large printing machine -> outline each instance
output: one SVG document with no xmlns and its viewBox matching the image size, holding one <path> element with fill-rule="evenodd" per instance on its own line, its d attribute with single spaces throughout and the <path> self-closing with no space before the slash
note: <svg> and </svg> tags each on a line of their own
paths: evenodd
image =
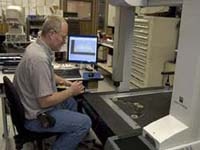
<svg viewBox="0 0 200 150">
<path fill-rule="evenodd" d="M 95 124 L 94 129 L 99 127 L 97 126 L 102 123 L 100 134 L 105 135 L 109 137 L 105 145 L 105 150 L 190 150 L 200 150 L 200 121 L 199 117 L 200 97 L 200 53 L 199 46 L 200 32 L 199 28 L 200 18 L 200 13 L 199 8 L 200 4 L 200 0 L 117 0 L 109 0 L 112 4 L 117 6 L 116 13 L 115 42 L 114 40 L 115 55 L 119 59 L 113 59 L 113 80 L 116 81 L 117 91 L 121 91 L 126 90 L 129 76 L 127 73 L 130 68 L 130 58 L 129 60 L 132 38 L 132 34 L 134 21 L 134 6 L 156 6 L 167 5 L 169 6 L 182 5 L 182 12 L 178 48 L 178 52 L 176 65 L 174 86 L 171 98 L 170 92 L 164 91 L 152 94 L 151 95 L 152 89 L 124 92 L 103 93 L 98 95 L 89 94 L 85 94 L 86 104 L 93 114 L 89 114 L 94 116 L 93 121 L 100 119 L 99 123 Z M 127 18 L 132 18 L 133 20 L 126 21 Z M 171 104 L 169 105 L 169 99 L 171 99 Z M 168 113 L 167 107 L 169 107 L 169 112 Z M 151 115 L 155 117 L 149 117 Z"/>
</svg>

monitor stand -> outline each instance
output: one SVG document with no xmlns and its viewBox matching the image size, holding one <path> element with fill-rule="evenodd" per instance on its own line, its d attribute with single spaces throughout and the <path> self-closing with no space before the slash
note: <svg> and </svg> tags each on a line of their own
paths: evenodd
<svg viewBox="0 0 200 150">
<path fill-rule="evenodd" d="M 83 63 L 79 64 L 79 68 L 82 70 L 84 70 L 85 69 L 87 65 L 85 64 L 81 64 Z"/>
</svg>

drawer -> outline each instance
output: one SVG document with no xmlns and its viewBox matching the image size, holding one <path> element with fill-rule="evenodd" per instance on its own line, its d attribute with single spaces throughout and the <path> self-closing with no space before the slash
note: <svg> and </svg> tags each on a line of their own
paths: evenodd
<svg viewBox="0 0 200 150">
<path fill-rule="evenodd" d="M 135 18 L 135 22 L 139 24 L 149 24 L 149 20 L 144 18 Z"/>
<path fill-rule="evenodd" d="M 147 54 L 147 49 L 148 51 L 147 47 L 143 46 L 134 45 L 136 46 L 133 47 L 133 51 L 134 50 L 141 53 Z"/>
<path fill-rule="evenodd" d="M 148 46 L 148 42 L 145 40 L 141 40 L 136 38 L 135 40 L 134 38 L 133 44 L 140 47 L 141 46 L 142 47 L 146 47 L 146 50 Z"/>
<path fill-rule="evenodd" d="M 134 68 L 134 70 L 133 68 L 131 72 L 136 76 L 142 80 L 146 79 L 145 78 L 145 73 L 144 72 L 140 72 L 138 69 Z"/>
<path fill-rule="evenodd" d="M 144 36 L 135 34 L 134 36 L 133 34 L 134 39 L 140 39 L 148 41 L 148 36 Z"/>
<path fill-rule="evenodd" d="M 132 69 L 135 69 L 142 73 L 145 73 L 146 69 L 146 67 L 145 66 L 140 64 L 140 63 L 133 61 L 132 62 Z"/>
<path fill-rule="evenodd" d="M 138 78 L 133 74 L 131 74 L 131 78 L 132 77 L 130 82 L 131 82 L 137 86 L 140 87 L 144 87 L 144 81 L 139 79 L 140 78 Z"/>
<path fill-rule="evenodd" d="M 136 27 L 134 28 L 134 32 L 139 33 L 145 34 L 148 35 L 149 34 L 149 30 Z"/>
<path fill-rule="evenodd" d="M 147 47 L 137 43 L 133 45 L 133 54 L 134 52 L 144 56 L 147 56 L 148 54 L 148 48 Z"/>
<path fill-rule="evenodd" d="M 143 50 L 139 49 L 137 49 L 133 48 L 133 54 L 140 55 L 144 57 L 145 57 L 146 60 L 147 57 L 147 52 Z"/>
<path fill-rule="evenodd" d="M 145 36 L 149 36 L 149 34 L 148 30 L 140 29 L 136 29 L 138 28 L 134 29 L 133 34 L 136 35 Z"/>
<path fill-rule="evenodd" d="M 134 60 L 141 64 L 142 66 L 142 63 L 145 67 L 146 63 L 146 60 L 141 59 L 137 57 L 134 55 L 133 57 L 133 61 Z"/>
<path fill-rule="evenodd" d="M 149 20 L 147 19 L 139 18 L 135 18 L 135 25 L 148 26 L 149 26 Z"/>
<path fill-rule="evenodd" d="M 149 30 L 149 26 L 148 25 L 144 25 L 138 24 L 135 23 L 134 28 L 137 28 L 143 30 Z"/>
<path fill-rule="evenodd" d="M 133 53 L 132 57 L 135 58 L 139 59 L 145 62 L 146 64 L 146 57 L 138 54 L 139 53 Z"/>
<path fill-rule="evenodd" d="M 146 62 L 141 61 L 136 58 L 137 59 L 132 59 L 132 63 L 134 63 L 138 65 L 143 67 L 143 69 L 145 69 L 146 63 Z"/>
</svg>

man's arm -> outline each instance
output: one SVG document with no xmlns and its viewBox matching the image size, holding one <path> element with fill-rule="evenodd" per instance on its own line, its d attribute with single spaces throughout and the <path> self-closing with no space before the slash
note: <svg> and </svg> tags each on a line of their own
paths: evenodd
<svg viewBox="0 0 200 150">
<path fill-rule="evenodd" d="M 74 96 L 80 94 L 84 92 L 84 86 L 83 86 L 81 81 L 76 81 L 72 83 L 70 87 L 66 90 L 64 90 L 60 92 L 56 92 L 51 95 L 39 98 L 39 103 L 42 108 L 50 107 L 58 104 L 62 102 L 68 98 L 72 96 Z"/>
<path fill-rule="evenodd" d="M 55 77 L 56 84 L 68 86 L 71 86 L 72 84 L 72 82 L 70 81 L 68 81 L 61 77 L 55 74 L 54 73 Z"/>
</svg>

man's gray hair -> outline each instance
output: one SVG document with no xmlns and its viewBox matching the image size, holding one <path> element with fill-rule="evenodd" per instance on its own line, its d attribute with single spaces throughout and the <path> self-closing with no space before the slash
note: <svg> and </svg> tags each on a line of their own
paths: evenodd
<svg viewBox="0 0 200 150">
<path fill-rule="evenodd" d="M 42 26 L 41 33 L 41 35 L 45 36 L 46 34 L 52 31 L 59 32 L 60 32 L 61 28 L 61 24 L 64 22 L 66 22 L 64 18 L 59 16 L 48 16 L 45 20 L 45 21 Z"/>
</svg>

